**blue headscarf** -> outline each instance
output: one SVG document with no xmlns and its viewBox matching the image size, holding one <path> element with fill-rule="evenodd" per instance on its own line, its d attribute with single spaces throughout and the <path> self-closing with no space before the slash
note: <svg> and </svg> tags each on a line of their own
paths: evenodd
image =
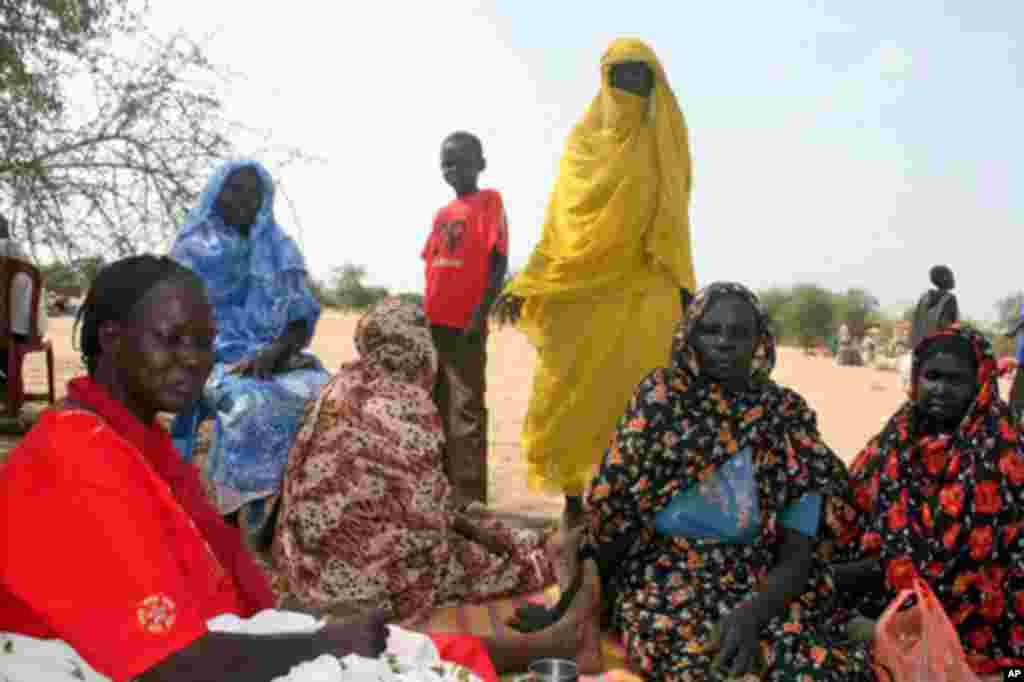
<svg viewBox="0 0 1024 682">
<path fill-rule="evenodd" d="M 1024 366 L 1024 334 L 1019 333 L 1023 327 L 1024 329 L 1024 304 L 1022 304 L 1019 311 L 1019 320 L 1016 335 L 1016 359 L 1020 365 Z"/>
<path fill-rule="evenodd" d="M 196 209 L 190 212 L 179 232 L 170 254 L 173 259 L 195 271 L 205 282 L 218 326 L 215 348 L 217 363 L 230 363 L 239 361 L 259 351 L 278 338 L 293 321 L 305 319 L 310 341 L 320 314 L 320 306 L 308 288 L 305 262 L 296 244 L 277 224 L 274 217 L 274 188 L 271 176 L 262 165 L 255 161 L 242 160 L 225 162 L 210 179 Z M 217 206 L 217 200 L 228 177 L 241 168 L 253 168 L 261 180 L 263 192 L 262 204 L 246 239 L 236 229 L 225 224 Z"/>
</svg>

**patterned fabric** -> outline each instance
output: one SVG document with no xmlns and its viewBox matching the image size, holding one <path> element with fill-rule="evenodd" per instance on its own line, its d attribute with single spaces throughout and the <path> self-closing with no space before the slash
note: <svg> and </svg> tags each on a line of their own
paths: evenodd
<svg viewBox="0 0 1024 682">
<path fill-rule="evenodd" d="M 956 626 L 972 666 L 981 674 L 1024 663 L 1024 556 L 1021 531 L 1024 526 L 1024 456 L 1016 423 L 998 393 L 996 362 L 989 342 L 978 331 L 952 326 L 926 339 L 914 353 L 912 400 L 905 403 L 857 457 L 850 469 L 855 503 L 860 516 L 855 526 L 858 530 L 854 559 L 879 556 L 886 574 L 886 590 L 864 606 L 875 612 L 891 601 L 915 572 L 926 579 Z M 965 338 L 974 354 L 978 370 L 978 394 L 955 433 L 941 434 L 926 431 L 915 405 L 920 369 L 930 345 L 948 336 Z"/>
<path fill-rule="evenodd" d="M 441 422 L 430 396 L 438 363 L 425 317 L 417 307 L 390 299 L 374 307 L 360 322 L 354 338 L 361 358 L 343 366 L 309 410 L 290 455 L 274 549 L 275 565 L 287 576 L 288 589 L 305 604 L 326 609 L 356 611 L 380 606 L 396 619 L 419 618 L 435 608 L 456 601 L 475 601 L 538 589 L 554 580 L 553 570 L 536 534 L 508 528 L 487 516 L 455 514 L 450 486 L 443 473 Z"/>
<path fill-rule="evenodd" d="M 305 262 L 293 240 L 277 225 L 273 212 L 274 188 L 270 175 L 260 164 L 246 160 L 225 163 L 210 179 L 197 209 L 190 213 L 171 251 L 171 257 L 197 272 L 205 282 L 219 328 L 215 344 L 216 364 L 205 388 L 204 399 L 216 415 L 215 435 L 207 461 L 206 475 L 215 485 L 219 510 L 226 515 L 245 504 L 275 495 L 279 490 L 288 451 L 294 441 L 306 402 L 314 398 L 329 378 L 314 356 L 303 354 L 295 364 L 297 368 L 263 380 L 229 373 L 234 364 L 254 355 L 278 339 L 293 321 L 305 320 L 311 340 L 321 309 L 307 286 Z M 229 175 L 242 167 L 256 170 L 263 184 L 263 201 L 247 239 L 223 221 L 215 204 Z"/>
<path fill-rule="evenodd" d="M 866 648 L 840 644 L 829 616 L 836 599 L 829 561 L 841 523 L 837 515 L 848 492 L 843 464 L 820 439 L 815 414 L 799 395 L 770 381 L 776 348 L 766 318 L 753 294 L 739 284 L 717 283 L 698 293 L 674 336 L 673 367 L 655 371 L 639 387 L 623 418 L 589 491 L 590 524 L 585 533 L 581 556 L 597 556 L 619 547 L 629 548 L 611 564 L 613 575 L 601 575 L 613 596 L 612 623 L 623 635 L 632 665 L 652 680 L 721 680 L 710 667 L 714 656 L 708 646 L 713 626 L 727 613 L 752 596 L 774 565 L 780 540 L 779 514 L 811 492 L 826 498 L 825 521 L 815 542 L 815 565 L 806 592 L 762 630 L 761 646 L 769 680 L 872 680 Z M 745 447 L 752 450 L 760 513 L 760 534 L 751 544 L 726 544 L 712 538 L 668 537 L 655 533 L 654 518 L 682 489 L 708 478 Z M 704 375 L 689 336 L 708 308 L 724 296 L 738 296 L 756 309 L 761 339 L 756 347 L 750 387 L 741 393 L 732 392 Z"/>
<path fill-rule="evenodd" d="M 251 502 L 270 498 L 279 492 L 287 461 L 288 452 L 295 440 L 307 403 L 316 398 L 319 390 L 329 379 L 329 374 L 320 368 L 300 369 L 274 375 L 269 381 L 230 373 L 227 365 L 216 365 L 204 389 L 204 398 L 215 411 L 216 419 L 214 437 L 206 461 L 205 476 L 215 485 L 216 503 L 222 514 L 228 514 Z M 258 524 L 252 523 L 249 527 L 254 530 Z"/>
</svg>

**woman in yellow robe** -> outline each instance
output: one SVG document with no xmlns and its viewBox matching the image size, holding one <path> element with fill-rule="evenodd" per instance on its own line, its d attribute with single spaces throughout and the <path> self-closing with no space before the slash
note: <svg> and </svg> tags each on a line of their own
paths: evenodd
<svg viewBox="0 0 1024 682">
<path fill-rule="evenodd" d="M 691 167 L 686 124 L 663 69 L 652 50 L 638 39 L 620 39 L 613 42 L 601 60 L 601 90 L 570 134 L 547 209 L 542 238 L 522 272 L 507 285 L 497 312 L 497 318 L 515 322 L 539 352 L 531 397 L 521 439 L 528 461 L 532 489 L 562 492 L 567 498 L 564 524 L 570 527 L 578 523 L 582 507 L 580 498 L 635 388 L 650 371 L 668 364 L 673 331 L 681 315 L 681 302 L 696 289 L 690 245 L 688 208 L 691 184 Z"/>
</svg>

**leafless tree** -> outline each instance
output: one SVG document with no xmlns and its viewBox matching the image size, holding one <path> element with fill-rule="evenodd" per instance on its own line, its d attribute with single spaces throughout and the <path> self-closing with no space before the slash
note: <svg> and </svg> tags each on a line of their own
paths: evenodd
<svg viewBox="0 0 1024 682">
<path fill-rule="evenodd" d="M 133 37 L 116 43 L 102 39 L 47 62 L 56 71 L 48 74 L 45 89 L 29 78 L 27 86 L 8 88 L 0 77 L 0 210 L 11 218 L 15 233 L 37 258 L 48 255 L 67 263 L 95 255 L 107 260 L 145 251 L 165 249 L 176 226 L 195 203 L 213 164 L 235 153 L 233 141 L 243 136 L 261 147 L 247 151 L 273 161 L 276 168 L 307 158 L 299 150 L 272 147 L 268 137 L 224 117 L 220 94 L 233 76 L 208 60 L 201 45 L 183 34 L 159 41 L 121 23 L 122 36 Z M 26 87 L 50 94 L 43 98 L 26 96 Z M 62 7 L 77 0 L 50 0 Z M 19 0 L 0 0 L 0 19 L 6 3 Z M 0 51 L 0 75 L 5 65 Z"/>
</svg>

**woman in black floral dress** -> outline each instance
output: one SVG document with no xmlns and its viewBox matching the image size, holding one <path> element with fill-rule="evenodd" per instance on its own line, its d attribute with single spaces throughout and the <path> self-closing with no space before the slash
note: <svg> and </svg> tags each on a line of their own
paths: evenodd
<svg viewBox="0 0 1024 682">
<path fill-rule="evenodd" d="M 588 493 L 589 521 L 580 552 L 584 588 L 572 601 L 571 611 L 594 603 L 597 580 L 612 623 L 622 636 L 633 667 L 651 680 L 712 681 L 749 674 L 768 680 L 873 680 L 867 645 L 845 642 L 843 623 L 830 620 L 837 602 L 829 559 L 846 521 L 853 516 L 844 465 L 819 438 L 815 414 L 799 395 L 770 381 L 775 359 L 774 341 L 755 295 L 739 284 L 717 283 L 698 293 L 676 332 L 671 367 L 654 372 L 637 388 Z M 582 651 L 579 660 L 585 668 L 593 652 Z"/>
<path fill-rule="evenodd" d="M 970 664 L 977 673 L 988 676 L 1010 667 L 1024 667 L 1024 450 L 1015 420 L 998 392 L 996 362 L 988 340 L 976 331 L 952 326 L 925 339 L 914 352 L 912 397 L 855 459 L 850 471 L 857 515 L 853 562 L 836 567 L 840 585 L 856 585 L 862 594 L 855 606 L 868 615 L 877 616 L 917 574 L 927 580 L 958 632 Z"/>
</svg>

